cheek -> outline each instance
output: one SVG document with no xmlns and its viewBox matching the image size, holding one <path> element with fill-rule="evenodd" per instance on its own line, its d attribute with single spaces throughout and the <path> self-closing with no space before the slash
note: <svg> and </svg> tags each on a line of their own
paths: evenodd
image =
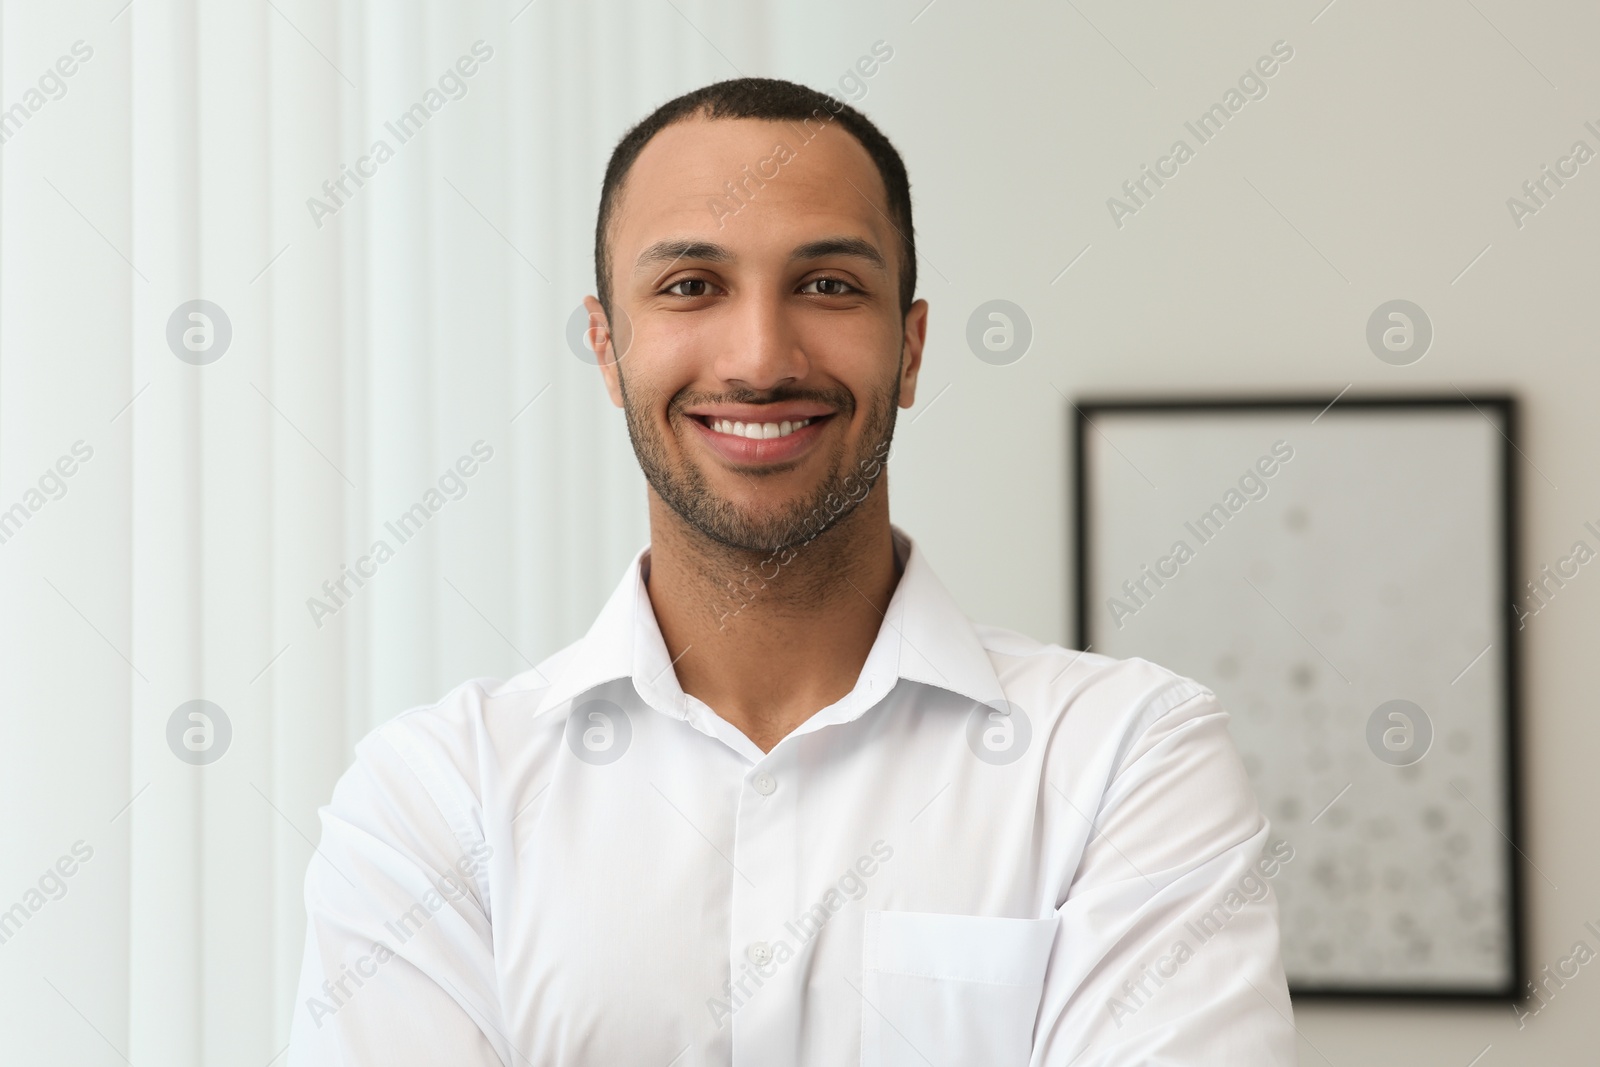
<svg viewBox="0 0 1600 1067">
<path fill-rule="evenodd" d="M 902 339 L 898 329 L 875 320 L 847 318 L 841 315 L 837 320 L 807 323 L 797 336 L 809 359 L 813 376 L 838 382 L 855 396 L 858 406 L 865 406 L 868 400 L 882 394 L 884 389 L 897 389 L 897 373 Z"/>
<path fill-rule="evenodd" d="M 667 421 L 666 409 L 670 402 L 681 394 L 721 396 L 728 391 L 729 384 L 718 377 L 717 357 L 730 343 L 722 338 L 714 324 L 707 320 L 694 321 L 694 316 L 669 316 L 638 326 L 628 353 L 619 366 L 631 406 L 641 411 L 649 411 L 654 421 Z"/>
<path fill-rule="evenodd" d="M 679 332 L 641 329 L 632 337 L 628 352 L 619 362 L 617 369 L 621 387 L 626 390 L 628 406 L 656 421 L 664 421 L 666 405 L 677 393 L 695 386 L 697 375 L 692 355 L 695 347 Z"/>
</svg>

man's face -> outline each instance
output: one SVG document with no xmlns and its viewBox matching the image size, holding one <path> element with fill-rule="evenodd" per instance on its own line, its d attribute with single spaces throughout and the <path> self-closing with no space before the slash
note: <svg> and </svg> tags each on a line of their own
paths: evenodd
<svg viewBox="0 0 1600 1067">
<path fill-rule="evenodd" d="M 882 468 L 898 407 L 912 406 L 926 326 L 926 302 L 918 301 L 902 318 L 898 292 L 900 236 L 889 220 L 883 183 L 866 149 L 834 122 L 804 132 L 799 123 L 693 119 L 661 130 L 642 150 L 626 180 L 609 236 L 613 320 L 600 364 L 613 402 L 623 407 L 636 455 L 652 489 L 687 523 L 723 545 L 766 554 L 804 540 L 843 518 Z M 598 301 L 587 299 L 592 322 L 603 322 Z"/>
</svg>

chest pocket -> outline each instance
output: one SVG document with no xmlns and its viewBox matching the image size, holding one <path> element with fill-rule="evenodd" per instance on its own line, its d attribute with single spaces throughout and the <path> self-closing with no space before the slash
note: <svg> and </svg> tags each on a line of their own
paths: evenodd
<svg viewBox="0 0 1600 1067">
<path fill-rule="evenodd" d="M 967 1067 L 1027 1067 L 1045 971 L 1058 924 L 1056 917 L 1039 920 L 900 911 L 870 910 L 864 913 L 861 1067 Z"/>
</svg>

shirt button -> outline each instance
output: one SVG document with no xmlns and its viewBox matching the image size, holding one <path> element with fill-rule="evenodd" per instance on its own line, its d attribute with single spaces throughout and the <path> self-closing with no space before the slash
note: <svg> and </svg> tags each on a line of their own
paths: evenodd
<svg viewBox="0 0 1600 1067">
<path fill-rule="evenodd" d="M 776 790 L 776 780 L 770 773 L 763 771 L 755 775 L 752 780 L 752 785 L 759 794 L 765 796 L 771 795 Z"/>
<path fill-rule="evenodd" d="M 758 966 L 764 966 L 772 960 L 773 954 L 771 947 L 765 941 L 759 941 L 750 945 L 747 951 L 750 960 Z"/>
</svg>

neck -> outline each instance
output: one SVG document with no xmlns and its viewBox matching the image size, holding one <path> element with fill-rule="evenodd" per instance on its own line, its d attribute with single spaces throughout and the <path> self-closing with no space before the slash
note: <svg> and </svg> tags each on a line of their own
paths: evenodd
<svg viewBox="0 0 1600 1067">
<path fill-rule="evenodd" d="M 889 523 L 886 475 L 846 518 L 808 542 L 778 553 L 742 551 L 718 544 L 687 525 L 651 491 L 649 495 L 651 538 L 648 595 L 681 689 L 705 703 L 765 752 L 814 714 L 851 692 L 880 629 L 899 576 Z"/>
</svg>

